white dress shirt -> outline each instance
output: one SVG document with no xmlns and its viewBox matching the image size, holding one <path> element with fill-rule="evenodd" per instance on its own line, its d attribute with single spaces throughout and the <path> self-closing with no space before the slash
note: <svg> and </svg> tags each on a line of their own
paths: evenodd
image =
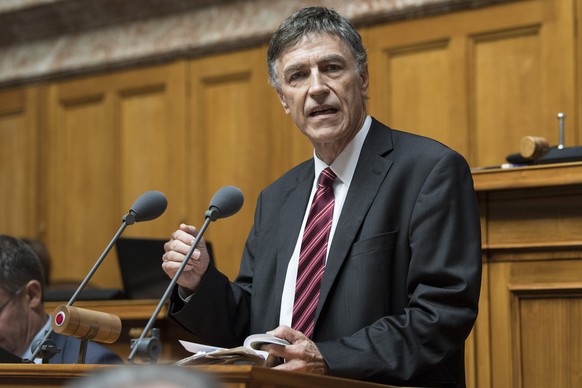
<svg viewBox="0 0 582 388">
<path fill-rule="evenodd" d="M 333 187 L 335 201 L 331 231 L 330 230 L 329 241 L 333 241 L 335 231 L 356 167 L 364 141 L 371 125 L 371 117 L 367 116 L 361 129 L 329 167 L 337 176 L 334 182 Z M 314 150 L 314 161 L 315 173 L 310 198 L 298 236 L 294 251 L 288 265 L 282 297 L 279 324 L 291 327 L 295 294 L 295 287 L 299 257 L 303 233 L 313 198 L 317 188 L 317 179 L 322 171 L 328 166 L 316 156 Z M 328 249 L 326 255 L 326 261 L 331 246 L 328 242 Z"/>
</svg>

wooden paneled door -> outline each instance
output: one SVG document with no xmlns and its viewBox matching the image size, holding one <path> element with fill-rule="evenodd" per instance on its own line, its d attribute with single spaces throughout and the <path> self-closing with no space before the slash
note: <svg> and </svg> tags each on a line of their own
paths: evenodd
<svg viewBox="0 0 582 388">
<path fill-rule="evenodd" d="M 544 136 L 553 145 L 558 144 L 558 111 L 567 113 L 566 137 L 567 145 L 578 145 L 582 136 L 575 101 L 577 92 L 575 72 L 576 48 L 575 29 L 576 21 L 576 0 L 530 0 L 511 2 L 479 9 L 373 27 L 365 32 L 370 55 L 370 112 L 395 128 L 428 136 L 437 139 L 463 154 L 472 166 L 488 166 L 504 164 L 507 154 L 519 152 L 519 142 L 524 135 Z"/>
<path fill-rule="evenodd" d="M 185 62 L 179 62 L 163 66 L 95 76 L 51 84 L 48 88 L 48 112 L 46 146 L 49 151 L 44 165 L 46 205 L 46 242 L 54 260 L 54 280 L 82 279 L 117 230 L 133 202 L 145 191 L 158 190 L 166 195 L 169 203 L 166 212 L 159 219 L 129 226 L 123 235 L 132 236 L 167 237 L 185 217 L 186 187 L 185 159 L 186 135 L 185 103 L 186 99 Z M 103 287 L 119 287 L 121 283 L 115 258 L 109 257 L 94 277 L 93 284 Z"/>
</svg>

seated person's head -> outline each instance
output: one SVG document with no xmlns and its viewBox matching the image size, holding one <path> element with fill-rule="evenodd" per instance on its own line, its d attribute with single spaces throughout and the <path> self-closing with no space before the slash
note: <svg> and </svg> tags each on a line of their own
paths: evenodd
<svg viewBox="0 0 582 388">
<path fill-rule="evenodd" d="M 70 388 L 169 388 L 218 388 L 219 384 L 213 376 L 204 372 L 176 366 L 168 365 L 127 365 L 108 369 L 100 370 L 88 376 L 73 380 L 66 386 Z"/>
<path fill-rule="evenodd" d="M 47 320 L 47 316 L 44 311 L 43 298 L 44 280 L 43 269 L 39 259 L 29 246 L 23 241 L 7 235 L 0 235 L 0 346 L 17 355 L 21 355 L 37 333 Z"/>
</svg>

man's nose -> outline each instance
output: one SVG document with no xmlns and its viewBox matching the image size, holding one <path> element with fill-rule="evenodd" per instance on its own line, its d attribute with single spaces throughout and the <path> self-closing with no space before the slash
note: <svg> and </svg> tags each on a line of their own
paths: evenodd
<svg viewBox="0 0 582 388">
<path fill-rule="evenodd" d="M 311 82 L 309 91 L 312 96 L 315 96 L 328 93 L 329 89 L 324 76 L 320 72 L 314 71 L 316 72 L 312 72 Z"/>
</svg>

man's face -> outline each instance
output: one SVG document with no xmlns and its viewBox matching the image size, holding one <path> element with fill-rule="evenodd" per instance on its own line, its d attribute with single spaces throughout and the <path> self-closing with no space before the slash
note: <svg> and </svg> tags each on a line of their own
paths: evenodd
<svg viewBox="0 0 582 388">
<path fill-rule="evenodd" d="M 27 332 L 28 322 L 27 315 L 27 309 L 23 306 L 22 297 L 25 292 L 20 292 L 15 295 L 10 295 L 0 288 L 0 305 L 5 305 L 0 314 L 0 346 L 13 353 L 19 356 L 23 354 L 28 341 Z"/>
<path fill-rule="evenodd" d="M 294 46 L 288 49 L 277 59 L 276 66 L 280 87 L 278 94 L 286 113 L 290 114 L 298 127 L 310 140 L 318 151 L 319 146 L 325 145 L 338 146 L 342 149 L 353 137 L 362 125 L 366 115 L 365 100 L 368 89 L 368 80 L 367 69 L 362 70 L 362 74 L 357 74 L 355 60 L 348 46 L 338 37 L 330 34 L 316 35 L 311 34 L 303 38 Z"/>
</svg>

